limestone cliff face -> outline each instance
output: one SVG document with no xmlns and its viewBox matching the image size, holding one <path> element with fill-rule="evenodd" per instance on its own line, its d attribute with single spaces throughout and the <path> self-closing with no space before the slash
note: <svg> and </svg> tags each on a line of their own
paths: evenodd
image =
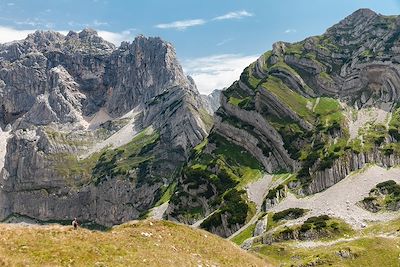
<svg viewBox="0 0 400 267">
<path fill-rule="evenodd" d="M 257 169 L 272 173 L 284 171 L 296 173 L 296 179 L 291 179 L 289 188 L 301 194 L 313 194 L 333 185 L 342 179 L 352 171 L 360 169 L 368 163 L 389 167 L 398 164 L 399 157 L 400 123 L 399 97 L 400 81 L 400 17 L 379 15 L 369 9 L 362 9 L 355 12 L 319 36 L 310 37 L 298 43 L 276 42 L 271 50 L 265 53 L 243 71 L 239 80 L 222 92 L 221 106 L 215 114 L 214 126 L 204 146 L 198 148 L 198 152 L 189 162 L 178 187 L 178 193 L 172 201 L 169 212 L 170 216 L 182 221 L 188 221 L 206 217 L 202 226 L 223 236 L 228 235 L 235 227 L 245 224 L 246 218 L 237 217 L 239 208 L 224 197 L 231 189 L 239 189 L 249 167 L 257 168 L 253 163 L 230 151 L 229 146 L 239 146 L 242 153 L 248 153 L 262 166 Z M 187 188 L 203 188 L 206 184 L 210 190 L 195 193 Z M 222 178 L 230 184 L 224 188 L 219 186 Z M 209 201 L 203 202 L 203 194 L 209 195 Z M 247 198 L 241 194 L 241 198 L 245 203 Z M 230 220 L 227 227 L 222 223 Z M 194 176 L 202 178 L 195 182 Z M 223 143 L 224 149 L 218 149 Z M 244 209 L 249 214 L 249 209 Z"/>
<path fill-rule="evenodd" d="M 125 42 L 118 48 L 99 37 L 95 31 L 88 29 L 78 33 L 71 31 L 65 36 L 58 33 L 37 31 L 21 41 L 0 45 L 0 127 L 9 134 L 5 149 L 4 167 L 1 172 L 0 209 L 0 220 L 14 215 L 30 217 L 41 220 L 68 220 L 73 217 L 78 217 L 83 221 L 93 222 L 103 225 L 112 225 L 136 218 L 155 204 L 165 189 L 174 180 L 174 175 L 187 158 L 191 148 L 201 142 L 207 134 L 207 113 L 195 85 L 183 72 L 172 46 L 158 38 L 139 36 L 131 43 Z"/>
</svg>

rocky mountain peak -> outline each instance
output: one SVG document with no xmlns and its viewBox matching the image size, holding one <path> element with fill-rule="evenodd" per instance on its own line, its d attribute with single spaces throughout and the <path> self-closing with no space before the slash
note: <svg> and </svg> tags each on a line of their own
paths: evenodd
<svg viewBox="0 0 400 267">
<path fill-rule="evenodd" d="M 134 40 L 131 45 L 131 51 L 141 56 L 144 52 L 148 53 L 152 53 L 156 52 L 157 54 L 155 58 L 159 60 L 163 60 L 167 67 L 170 67 L 179 65 L 177 59 L 175 50 L 171 44 L 162 40 L 161 38 L 157 37 L 146 37 L 142 35 L 138 35 Z"/>
<path fill-rule="evenodd" d="M 357 10 L 345 18 L 344 20 L 351 20 L 356 21 L 361 18 L 364 17 L 369 17 L 369 18 L 377 16 L 378 14 L 374 11 L 370 9 L 366 8 L 362 8 Z"/>
<path fill-rule="evenodd" d="M 200 143 L 206 135 L 212 123 L 195 86 L 185 75 L 177 59 L 173 46 L 157 37 L 138 36 L 132 43 L 123 42 L 119 48 L 104 40 L 93 29 L 85 29 L 78 33 L 71 31 L 65 36 L 59 33 L 38 31 L 30 35 L 24 40 L 0 46 L 0 127 L 10 124 L 9 139 L 1 144 L 0 151 L 6 151 L 0 161 L 5 162 L 0 174 L 1 181 L 9 181 L 0 186 L 0 199 L 7 199 L 0 206 L 6 213 L 0 212 L 0 220 L 12 214 L 22 214 L 42 220 L 78 216 L 84 220 L 95 221 L 103 225 L 110 225 L 137 218 L 141 212 L 153 206 L 162 195 L 165 185 L 174 182 L 174 175 L 184 163 L 193 147 Z M 44 213 L 35 208 L 41 208 L 32 199 L 45 203 L 52 203 Z M 39 189 L 50 189 L 54 193 L 42 196 Z M 30 203 L 30 205 L 14 203 L 12 199 L 19 199 L 20 203 Z M 23 206 L 29 206 L 29 210 L 21 210 Z M 23 192 L 23 196 L 13 190 Z"/>
<path fill-rule="evenodd" d="M 115 46 L 111 43 L 105 40 L 99 36 L 96 30 L 88 28 L 87 28 L 82 30 L 82 31 L 78 33 L 78 37 L 80 41 L 80 42 L 87 43 L 91 44 L 100 49 L 111 50 L 115 49 Z"/>
<path fill-rule="evenodd" d="M 92 37 L 97 36 L 98 36 L 98 34 L 96 30 L 90 28 L 86 28 L 84 29 L 80 32 L 79 33 L 79 38 L 83 39 Z"/>
<path fill-rule="evenodd" d="M 382 16 L 369 9 L 363 8 L 365 9 L 360 9 L 354 12 L 327 30 L 327 33 L 331 33 L 332 35 L 340 33 L 344 31 L 355 31 L 368 28 L 367 25 L 370 25 L 372 21 L 374 21 L 376 18 Z"/>
<path fill-rule="evenodd" d="M 33 51 L 42 51 L 55 50 L 59 49 L 62 44 L 65 40 L 65 36 L 58 32 L 52 31 L 46 31 L 38 30 L 33 33 L 28 35 L 25 39 L 11 45 L 11 47 L 16 46 L 20 47 L 21 53 L 25 53 Z"/>
<path fill-rule="evenodd" d="M 65 37 L 61 33 L 53 31 L 48 31 L 38 30 L 33 33 L 28 35 L 26 39 L 24 40 L 28 41 L 32 41 L 36 43 L 41 43 L 46 41 L 49 42 L 53 42 L 53 43 L 62 41 Z"/>
</svg>

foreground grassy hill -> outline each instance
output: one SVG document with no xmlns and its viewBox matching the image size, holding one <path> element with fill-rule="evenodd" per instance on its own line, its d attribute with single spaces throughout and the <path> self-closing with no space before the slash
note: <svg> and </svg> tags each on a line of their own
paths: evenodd
<svg viewBox="0 0 400 267">
<path fill-rule="evenodd" d="M 0 266 L 197 266 L 269 266 L 268 263 L 254 255 L 244 251 L 230 242 L 204 231 L 165 221 L 141 221 L 124 224 L 106 232 L 94 231 L 83 229 L 73 230 L 72 227 L 55 225 L 47 226 L 29 226 L 10 224 L 0 224 Z"/>
</svg>

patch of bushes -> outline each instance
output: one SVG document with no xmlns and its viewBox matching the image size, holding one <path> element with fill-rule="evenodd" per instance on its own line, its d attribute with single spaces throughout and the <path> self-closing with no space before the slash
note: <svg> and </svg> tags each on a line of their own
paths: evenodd
<svg viewBox="0 0 400 267">
<path fill-rule="evenodd" d="M 326 228 L 327 226 L 327 220 L 328 222 L 331 218 L 327 215 L 320 215 L 322 216 L 311 217 L 306 220 L 300 228 L 301 233 L 302 232 L 305 232 L 309 230 L 314 228 L 318 230 L 321 229 Z"/>
<path fill-rule="evenodd" d="M 225 193 L 222 198 L 223 201 L 219 210 L 203 221 L 200 227 L 207 230 L 212 230 L 212 227 L 217 227 L 221 225 L 222 221 L 221 216 L 227 216 L 227 220 L 229 225 L 233 225 L 237 224 L 241 225 L 245 223 L 246 219 L 249 209 L 249 207 L 245 200 L 242 196 L 246 192 L 243 190 L 238 190 L 234 188 Z"/>
<path fill-rule="evenodd" d="M 304 209 L 300 208 L 290 208 L 273 214 L 272 219 L 276 222 L 283 219 L 296 219 L 303 216 L 304 215 L 306 211 Z"/>
<path fill-rule="evenodd" d="M 400 185 L 396 183 L 396 182 L 392 180 L 388 180 L 388 181 L 383 182 L 376 185 L 377 191 L 378 189 L 381 194 L 386 195 L 384 200 L 386 207 L 390 210 L 398 210 L 398 204 L 396 203 L 400 202 Z M 371 190 L 371 194 L 373 191 L 375 190 Z"/>
<path fill-rule="evenodd" d="M 222 225 L 222 221 L 221 217 L 222 213 L 221 211 L 217 211 L 206 219 L 201 223 L 200 227 L 209 231 L 214 227 L 215 228 L 221 225 Z"/>
<path fill-rule="evenodd" d="M 388 181 L 383 182 L 376 185 L 376 189 L 377 187 L 381 192 L 385 192 L 385 191 L 389 194 L 393 194 L 397 196 L 399 195 L 400 197 L 400 185 L 396 183 L 396 182 L 392 180 L 388 180 Z"/>
</svg>

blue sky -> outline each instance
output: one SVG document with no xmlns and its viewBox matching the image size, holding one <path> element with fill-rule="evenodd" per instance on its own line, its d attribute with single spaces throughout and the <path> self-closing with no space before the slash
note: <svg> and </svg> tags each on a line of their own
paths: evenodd
<svg viewBox="0 0 400 267">
<path fill-rule="evenodd" d="M 0 0 L 0 43 L 23 38 L 28 33 L 36 29 L 50 29 L 64 32 L 71 29 L 77 31 L 87 27 L 96 29 L 102 37 L 117 44 L 124 40 L 132 40 L 138 34 L 149 36 L 159 36 L 173 44 L 186 72 L 193 76 L 201 92 L 208 93 L 213 89 L 227 86 L 238 77 L 240 71 L 260 54 L 271 48 L 272 43 L 282 40 L 291 42 L 301 40 L 308 36 L 322 33 L 330 26 L 360 8 L 370 8 L 379 13 L 387 15 L 400 14 L 400 0 L 282 0 L 278 1 L 260 0 L 153 0 L 37 0 L 33 1 L 23 0 Z"/>
</svg>

